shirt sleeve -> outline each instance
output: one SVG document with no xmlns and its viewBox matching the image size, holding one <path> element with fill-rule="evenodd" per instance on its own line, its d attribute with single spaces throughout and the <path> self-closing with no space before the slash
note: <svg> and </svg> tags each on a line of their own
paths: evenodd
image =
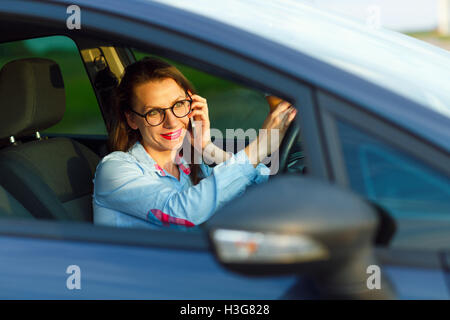
<svg viewBox="0 0 450 320">
<path fill-rule="evenodd" d="M 94 192 L 94 200 L 99 205 L 131 215 L 159 225 L 182 225 L 190 227 L 203 223 L 211 217 L 214 213 L 226 203 L 243 193 L 249 185 L 261 183 L 268 179 L 264 164 L 259 164 L 255 169 L 242 149 L 226 161 L 212 168 L 202 164 L 206 177 L 196 185 L 183 190 L 179 190 L 166 180 L 167 178 L 149 174 L 144 172 L 137 163 L 120 159 L 111 158 L 99 164 L 95 175 Z"/>
</svg>

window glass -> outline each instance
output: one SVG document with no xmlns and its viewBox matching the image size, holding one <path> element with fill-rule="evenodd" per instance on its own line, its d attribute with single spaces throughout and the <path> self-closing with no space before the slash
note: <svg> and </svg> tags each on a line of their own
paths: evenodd
<svg viewBox="0 0 450 320">
<path fill-rule="evenodd" d="M 53 60 L 58 64 L 61 70 L 65 86 L 66 100 L 66 110 L 62 121 L 42 132 L 46 133 L 77 134 L 106 134 L 106 128 L 91 84 L 82 61 L 79 51 L 75 44 L 70 38 L 63 36 L 53 36 L 49 37 L 39 38 L 0 44 L 0 62 L 2 66 L 13 60 L 32 57 L 45 58 Z"/>
<path fill-rule="evenodd" d="M 171 60 L 164 58 L 158 57 L 177 67 L 193 85 L 199 95 L 207 99 L 208 103 L 209 113 L 211 128 L 219 129 L 225 138 L 226 129 L 235 129 L 240 128 L 245 131 L 250 128 L 259 129 L 263 123 L 269 111 L 269 107 L 264 97 L 264 93 L 253 90 L 236 84 L 189 67 Z M 136 60 L 138 60 L 150 55 L 136 50 L 133 50 Z"/>
<path fill-rule="evenodd" d="M 338 122 L 338 129 L 341 140 L 348 175 L 352 189 L 383 206 L 397 219 L 406 218 L 410 219 L 443 220 L 450 222 L 450 178 L 424 164 L 418 160 L 367 134 L 344 122 Z"/>
</svg>

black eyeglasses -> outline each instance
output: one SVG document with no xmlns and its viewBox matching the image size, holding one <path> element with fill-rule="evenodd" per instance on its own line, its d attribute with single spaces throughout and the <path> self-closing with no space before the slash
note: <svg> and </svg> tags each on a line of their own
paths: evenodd
<svg viewBox="0 0 450 320">
<path fill-rule="evenodd" d="M 172 113 L 178 118 L 186 117 L 191 111 L 191 107 L 193 100 L 187 92 L 186 93 L 189 98 L 184 100 L 176 101 L 171 107 L 165 108 L 153 108 L 144 114 L 139 113 L 130 108 L 130 111 L 146 119 L 147 123 L 151 126 L 157 126 L 161 124 L 165 120 L 166 110 L 171 109 Z"/>
</svg>

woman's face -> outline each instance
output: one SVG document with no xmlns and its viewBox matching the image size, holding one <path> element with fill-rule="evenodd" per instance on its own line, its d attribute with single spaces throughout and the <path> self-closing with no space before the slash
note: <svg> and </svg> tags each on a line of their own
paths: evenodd
<svg viewBox="0 0 450 320">
<path fill-rule="evenodd" d="M 159 152 L 176 150 L 180 148 L 185 137 L 189 122 L 189 118 L 186 116 L 181 118 L 177 118 L 170 109 L 165 110 L 165 117 L 163 122 L 156 126 L 150 126 L 144 118 L 130 112 L 126 112 L 127 121 L 132 129 L 139 129 L 143 139 L 143 145 L 149 151 Z M 140 114 L 144 114 L 153 108 L 166 108 L 170 107 L 176 102 L 187 98 L 184 90 L 171 78 L 157 81 L 150 81 L 134 87 L 134 98 L 132 102 L 132 108 Z"/>
</svg>

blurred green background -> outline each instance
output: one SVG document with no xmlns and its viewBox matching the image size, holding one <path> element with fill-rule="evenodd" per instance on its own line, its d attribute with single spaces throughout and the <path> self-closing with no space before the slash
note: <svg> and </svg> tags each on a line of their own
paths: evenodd
<svg viewBox="0 0 450 320">
<path fill-rule="evenodd" d="M 44 131 L 44 133 L 79 134 L 106 134 L 106 130 L 97 101 L 77 47 L 71 39 L 63 36 L 48 37 L 0 44 L 0 62 L 2 66 L 8 62 L 16 59 L 34 57 L 47 58 L 56 61 L 60 66 L 65 85 L 66 97 L 66 111 L 62 121 L 56 125 Z M 211 127 L 220 129 L 224 134 L 226 128 L 241 128 L 245 130 L 249 128 L 260 128 L 268 112 L 268 108 L 263 93 L 248 89 L 231 82 L 207 74 L 173 61 L 165 59 L 176 66 L 193 84 L 198 94 L 207 99 L 210 113 Z M 137 51 L 133 51 L 138 60 L 150 54 Z"/>
</svg>

